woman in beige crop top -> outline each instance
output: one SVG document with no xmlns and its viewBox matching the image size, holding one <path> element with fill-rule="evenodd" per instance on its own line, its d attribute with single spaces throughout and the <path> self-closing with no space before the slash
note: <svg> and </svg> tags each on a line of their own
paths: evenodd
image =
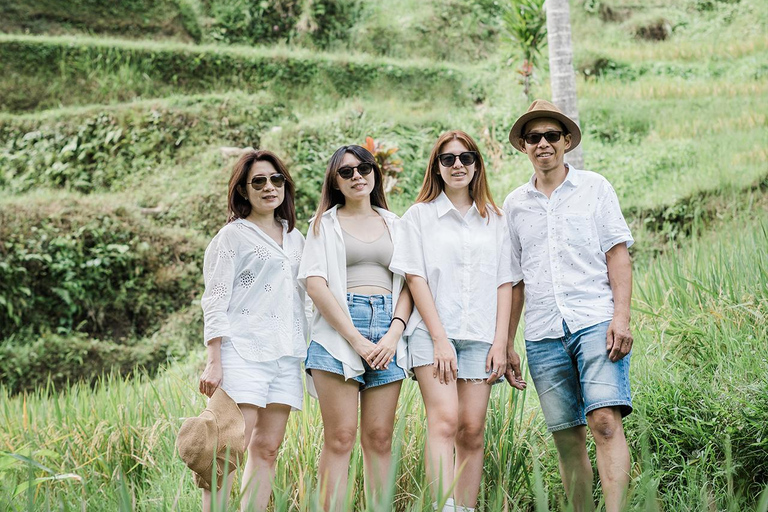
<svg viewBox="0 0 768 512">
<path fill-rule="evenodd" d="M 312 336 L 305 363 L 310 391 L 315 391 L 319 400 L 324 426 L 324 441 L 318 468 L 325 510 L 342 510 L 347 483 L 350 458 L 357 434 L 358 399 L 360 404 L 361 436 L 368 500 L 376 510 L 382 493 L 378 492 L 387 481 L 391 460 L 391 448 L 396 408 L 402 381 L 406 376 L 406 345 L 401 336 L 412 311 L 412 300 L 401 275 L 393 275 L 389 268 L 393 250 L 392 234 L 397 217 L 388 211 L 382 184 L 382 174 L 371 153 L 360 146 L 341 147 L 332 155 L 327 168 L 320 205 L 309 230 L 299 275 L 315 305 Z"/>
</svg>

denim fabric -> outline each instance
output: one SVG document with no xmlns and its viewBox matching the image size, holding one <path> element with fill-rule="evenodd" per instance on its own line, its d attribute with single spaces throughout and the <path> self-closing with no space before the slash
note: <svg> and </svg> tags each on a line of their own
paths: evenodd
<svg viewBox="0 0 768 512">
<path fill-rule="evenodd" d="M 378 343 L 388 330 L 391 322 L 392 314 L 392 295 L 364 295 L 347 293 L 347 303 L 354 325 L 363 336 L 374 343 Z M 364 361 L 365 373 L 354 378 L 360 385 L 360 391 L 405 379 L 405 371 L 397 363 L 396 354 L 387 369 L 374 370 Z M 312 341 L 309 346 L 305 366 L 306 371 L 311 374 L 311 370 L 321 370 L 340 375 L 344 375 L 342 363 L 336 359 L 319 343 Z"/>
<path fill-rule="evenodd" d="M 486 361 L 492 344 L 479 341 L 455 339 L 449 339 L 457 359 L 457 375 L 459 379 L 472 380 L 485 380 L 491 375 L 491 371 L 486 371 Z M 409 355 L 411 368 L 430 365 L 434 365 L 434 345 L 429 332 L 418 327 L 408 339 Z M 502 375 L 493 384 L 501 383 L 504 379 Z"/>
<path fill-rule="evenodd" d="M 630 354 L 616 362 L 610 362 L 606 348 L 606 339 L 609 320 L 571 333 L 563 321 L 564 337 L 534 341 L 526 341 L 526 353 L 531 376 L 537 391 L 548 429 L 552 432 L 586 424 L 586 414 L 598 408 L 619 406 L 623 417 L 632 412 L 629 380 Z"/>
</svg>

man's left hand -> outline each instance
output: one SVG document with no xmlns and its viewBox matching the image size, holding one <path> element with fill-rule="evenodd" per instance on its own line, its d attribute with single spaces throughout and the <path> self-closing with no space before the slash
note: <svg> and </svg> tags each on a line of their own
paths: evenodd
<svg viewBox="0 0 768 512">
<path fill-rule="evenodd" d="M 630 321 L 614 317 L 609 326 L 607 332 L 606 349 L 609 353 L 608 356 L 610 361 L 614 362 L 618 361 L 630 353 L 633 343 L 633 338 L 629 326 Z"/>
</svg>

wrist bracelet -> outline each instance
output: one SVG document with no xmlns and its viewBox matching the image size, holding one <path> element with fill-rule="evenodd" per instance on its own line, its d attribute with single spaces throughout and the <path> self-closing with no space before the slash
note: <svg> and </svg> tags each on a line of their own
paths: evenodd
<svg viewBox="0 0 768 512">
<path fill-rule="evenodd" d="M 407 326 L 406 322 L 401 318 L 396 316 L 394 317 L 393 317 L 391 322 L 390 323 L 390 327 L 395 320 L 396 320 L 400 321 L 403 325 L 404 330 Z"/>
</svg>

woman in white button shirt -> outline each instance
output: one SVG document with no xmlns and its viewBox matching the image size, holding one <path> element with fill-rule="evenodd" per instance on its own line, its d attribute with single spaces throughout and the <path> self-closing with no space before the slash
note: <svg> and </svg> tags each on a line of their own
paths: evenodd
<svg viewBox="0 0 768 512">
<path fill-rule="evenodd" d="M 324 425 L 324 441 L 318 469 L 325 510 L 343 510 L 351 455 L 357 434 L 358 399 L 360 403 L 361 437 L 369 503 L 375 510 L 392 504 L 379 502 L 381 486 L 387 482 L 391 461 L 391 446 L 396 408 L 402 380 L 406 377 L 406 346 L 401 336 L 412 309 L 411 295 L 403 288 L 404 278 L 389 271 L 396 216 L 387 210 L 381 172 L 370 152 L 359 145 L 340 147 L 329 160 L 318 211 L 310 226 L 299 276 L 316 308 L 312 325 L 312 337 L 305 366 L 308 376 L 307 383 L 310 393 L 318 397 Z"/>
<path fill-rule="evenodd" d="M 506 224 L 489 191 L 484 164 L 475 142 L 463 131 L 450 131 L 440 136 L 431 153 L 421 191 L 414 204 L 403 216 L 391 266 L 392 270 L 405 276 L 416 307 L 407 327 L 409 363 L 415 374 L 425 403 L 427 418 L 426 467 L 433 494 L 438 501 L 447 501 L 444 510 L 475 510 L 483 466 L 483 437 L 486 411 L 492 385 L 504 374 L 512 287 L 511 253 Z M 453 497 L 441 496 L 455 482 Z"/>
<path fill-rule="evenodd" d="M 300 410 L 303 400 L 303 387 L 301 379 L 301 363 L 306 353 L 307 320 L 304 310 L 304 293 L 297 283 L 296 278 L 304 243 L 303 235 L 295 227 L 294 184 L 284 164 L 271 151 L 250 151 L 244 154 L 235 165 L 229 184 L 228 201 L 229 221 L 211 241 L 205 253 L 204 268 L 205 291 L 202 300 L 208 361 L 200 380 L 200 391 L 210 397 L 219 385 L 238 404 L 245 421 L 245 441 L 248 455 L 243 474 L 241 508 L 251 510 L 266 510 L 270 496 L 277 452 L 283 439 L 290 410 Z M 211 509 L 211 492 L 203 490 L 203 510 Z M 232 483 L 233 471 L 229 478 L 226 492 L 221 490 L 225 500 Z"/>
</svg>

